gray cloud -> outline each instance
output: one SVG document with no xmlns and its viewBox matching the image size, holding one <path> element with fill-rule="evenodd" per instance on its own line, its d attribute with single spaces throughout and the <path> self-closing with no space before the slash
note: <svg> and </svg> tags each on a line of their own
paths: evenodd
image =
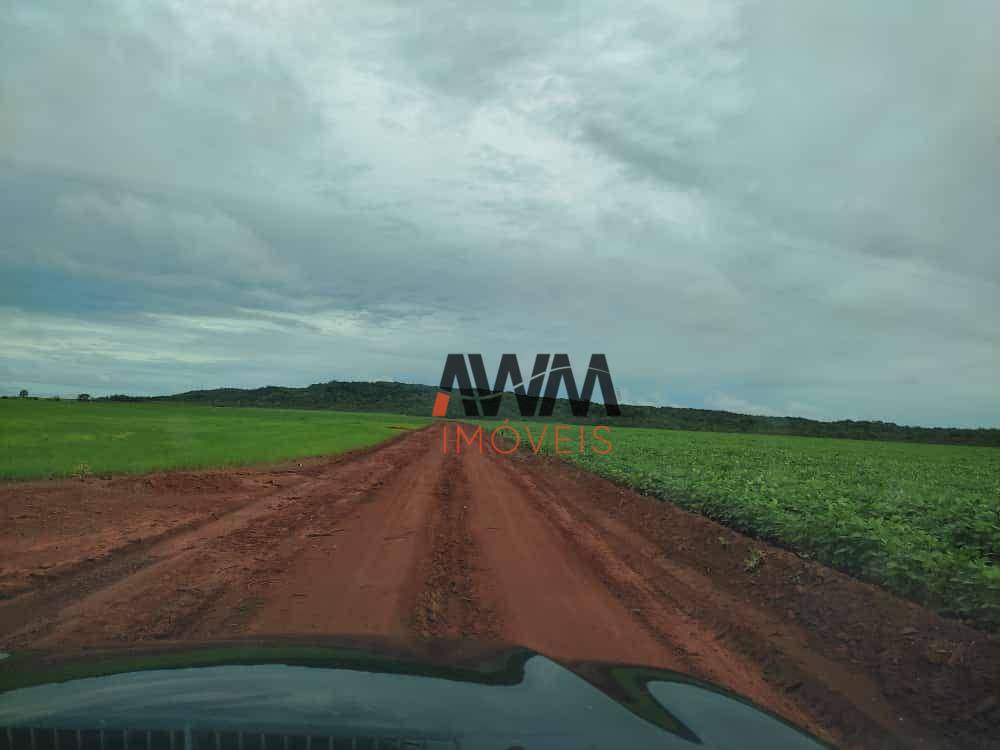
<svg viewBox="0 0 1000 750">
<path fill-rule="evenodd" d="M 12 3 L 0 11 L 0 190 L 3 221 L 0 380 L 4 389 L 158 392 L 200 386 L 306 383 L 338 376 L 435 382 L 445 352 L 606 351 L 620 386 L 635 401 L 928 424 L 1000 425 L 997 388 L 1000 257 L 993 251 L 1000 223 L 991 201 L 1000 191 L 996 65 L 992 40 L 998 9 L 986 0 L 914 9 L 911 3 L 703 2 L 660 4 L 547 3 L 534 7 L 377 3 L 128 3 L 103 0 L 85 15 L 65 3 Z"/>
</svg>

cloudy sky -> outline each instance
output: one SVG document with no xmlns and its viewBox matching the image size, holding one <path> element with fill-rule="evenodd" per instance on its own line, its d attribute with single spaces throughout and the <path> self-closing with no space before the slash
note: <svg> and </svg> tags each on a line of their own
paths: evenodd
<svg viewBox="0 0 1000 750">
<path fill-rule="evenodd" d="M 490 365 L 502 353 L 569 352 L 582 366 L 590 352 L 605 352 L 625 401 L 824 418 L 876 418 L 923 425 L 1000 426 L 1000 5 L 993 0 L 948 3 L 691 0 L 664 3 L 518 2 L 162 2 L 17 0 L 0 7 L 0 392 L 160 393 L 215 386 L 301 385 L 332 379 L 386 379 L 436 384 L 446 352 L 482 352 Z"/>
</svg>

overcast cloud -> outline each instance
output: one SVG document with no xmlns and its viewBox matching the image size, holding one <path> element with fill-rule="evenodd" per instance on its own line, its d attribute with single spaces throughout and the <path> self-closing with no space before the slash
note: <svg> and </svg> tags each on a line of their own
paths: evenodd
<svg viewBox="0 0 1000 750">
<path fill-rule="evenodd" d="M 581 365 L 591 352 L 604 352 L 627 401 L 824 418 L 872 418 L 927 425 L 1000 426 L 1000 64 L 1000 5 L 991 0 L 950 3 L 693 0 L 669 3 L 522 3 L 128 2 L 25 2 L 0 6 L 0 392 L 160 393 L 215 386 L 301 385 L 332 379 L 388 379 L 435 384 L 447 351 L 480 351 L 493 363 L 501 352 L 568 351 Z"/>
</svg>

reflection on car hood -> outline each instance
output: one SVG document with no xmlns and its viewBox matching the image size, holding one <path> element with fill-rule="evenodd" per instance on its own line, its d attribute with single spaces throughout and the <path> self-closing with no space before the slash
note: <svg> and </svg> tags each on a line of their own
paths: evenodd
<svg viewBox="0 0 1000 750">
<path fill-rule="evenodd" d="M 285 639 L 262 642 L 246 641 L 136 649 L 115 649 L 72 656 L 18 652 L 0 661 L 0 748 L 40 747 L 286 748 L 392 747 L 399 748 L 663 748 L 700 746 L 714 748 L 817 748 L 823 745 L 803 732 L 731 693 L 670 671 L 626 665 L 587 663 L 563 665 L 525 649 L 487 651 L 475 644 L 432 644 L 416 652 L 387 640 L 303 641 Z"/>
</svg>

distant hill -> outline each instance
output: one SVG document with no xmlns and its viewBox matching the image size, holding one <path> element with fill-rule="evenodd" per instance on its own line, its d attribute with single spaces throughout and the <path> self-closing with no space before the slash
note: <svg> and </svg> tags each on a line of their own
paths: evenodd
<svg viewBox="0 0 1000 750">
<path fill-rule="evenodd" d="M 902 426 L 889 422 L 848 420 L 825 422 L 803 418 L 747 415 L 724 411 L 667 407 L 622 405 L 622 417 L 607 418 L 602 404 L 594 404 L 587 419 L 572 416 L 567 399 L 558 399 L 552 418 L 567 423 L 607 423 L 615 425 L 686 430 L 786 435 L 929 443 L 1000 446 L 1000 429 L 929 428 Z M 395 413 L 428 417 L 438 389 L 432 386 L 380 381 L 376 382 L 331 381 L 303 387 L 266 386 L 254 389 L 227 388 L 191 391 L 168 396 L 152 397 L 111 396 L 101 400 L 124 401 L 170 401 L 225 406 L 271 407 Z M 512 394 L 502 400 L 499 418 L 518 419 L 517 403 Z M 463 417 L 460 398 L 452 398 L 448 416 Z"/>
</svg>

